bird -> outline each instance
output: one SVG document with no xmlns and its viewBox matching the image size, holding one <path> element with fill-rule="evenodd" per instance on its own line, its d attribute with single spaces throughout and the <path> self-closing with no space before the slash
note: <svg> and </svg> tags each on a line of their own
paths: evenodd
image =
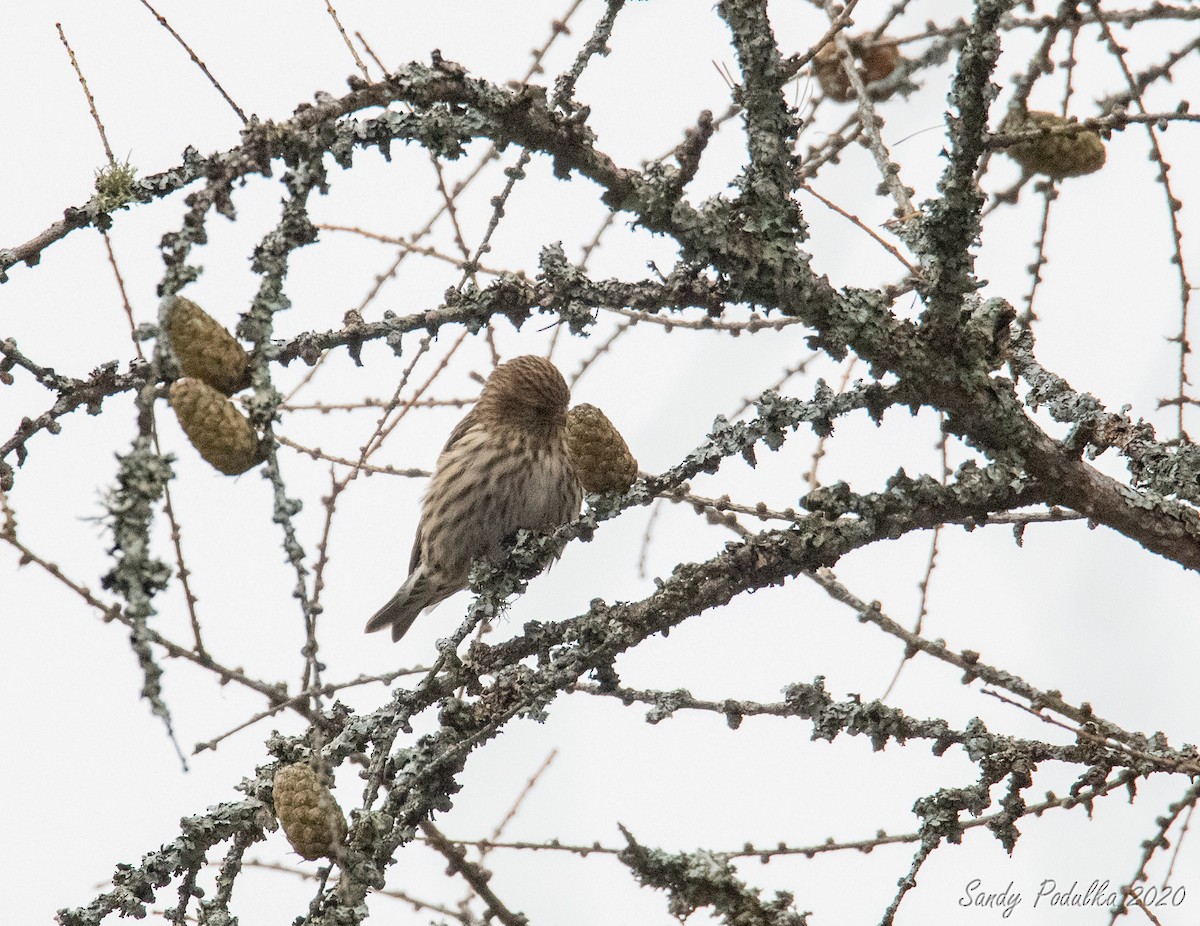
<svg viewBox="0 0 1200 926">
<path fill-rule="evenodd" d="M 452 431 L 441 452 L 423 501 L 410 559 L 408 577 L 391 599 L 372 616 L 365 627 L 368 633 L 390 627 L 394 642 L 401 639 L 421 612 L 467 586 L 472 562 L 482 558 L 496 560 L 503 549 L 503 540 L 519 529 L 548 531 L 570 521 L 579 514 L 583 493 L 568 452 L 566 428 L 570 391 L 562 375 L 547 358 L 524 354 L 497 366 L 485 382 L 477 403 Z"/>
</svg>

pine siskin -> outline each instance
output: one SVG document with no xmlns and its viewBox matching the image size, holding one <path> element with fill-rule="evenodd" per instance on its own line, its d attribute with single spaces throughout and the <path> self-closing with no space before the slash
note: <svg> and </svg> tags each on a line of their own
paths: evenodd
<svg viewBox="0 0 1200 926">
<path fill-rule="evenodd" d="M 498 555 L 504 539 L 520 528 L 547 531 L 571 520 L 579 511 L 583 495 L 567 450 L 566 429 L 569 388 L 557 368 L 543 357 L 525 355 L 499 365 L 485 382 L 477 404 L 454 429 L 441 453 L 426 494 L 410 559 L 410 575 L 397 592 L 366 624 L 367 633 L 391 626 L 393 641 L 402 638 L 420 612 L 466 587 L 473 560 Z"/>
</svg>

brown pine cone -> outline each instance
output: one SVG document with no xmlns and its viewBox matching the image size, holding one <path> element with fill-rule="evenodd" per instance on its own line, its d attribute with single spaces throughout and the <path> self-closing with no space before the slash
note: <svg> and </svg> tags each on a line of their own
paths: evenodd
<svg viewBox="0 0 1200 926">
<path fill-rule="evenodd" d="M 304 859 L 313 860 L 323 857 L 334 858 L 347 832 L 344 816 L 335 799 L 316 771 L 307 762 L 278 767 L 273 780 L 273 799 L 276 814 L 291 845 Z"/>
<path fill-rule="evenodd" d="M 165 313 L 165 329 L 184 377 L 198 378 L 228 396 L 250 385 L 250 369 L 248 355 L 238 341 L 218 322 L 192 301 L 181 297 L 176 297 Z"/>
<path fill-rule="evenodd" d="M 860 39 L 854 50 L 862 63 L 865 83 L 871 84 L 889 77 L 902 59 L 897 44 L 875 44 L 865 47 Z"/>
<path fill-rule="evenodd" d="M 637 462 L 619 432 L 599 408 L 589 404 L 580 404 L 570 410 L 567 417 L 567 435 L 568 449 L 580 483 L 587 491 L 596 493 L 628 489 L 637 478 Z"/>
<path fill-rule="evenodd" d="M 1089 130 L 1070 134 L 1045 135 L 1011 145 L 1003 150 L 1029 173 L 1039 173 L 1055 179 L 1085 175 L 1098 171 L 1106 163 L 1106 148 L 1098 132 Z M 1055 128 L 1072 124 L 1073 120 L 1069 120 L 1050 112 L 1032 111 L 1025 113 L 1010 113 L 1001 125 L 1001 131 L 1008 133 L 1022 132 L 1038 128 Z"/>
<path fill-rule="evenodd" d="M 257 436 L 249 421 L 226 396 L 199 379 L 183 378 L 174 382 L 169 390 L 170 402 L 185 433 L 203 458 L 219 471 L 228 475 L 237 475 L 245 472 L 263 460 Z"/>
<path fill-rule="evenodd" d="M 867 44 L 869 38 L 861 36 L 847 38 L 858 72 L 864 83 L 870 84 L 890 76 L 901 59 L 897 46 L 893 44 Z M 840 51 L 834 42 L 830 41 L 820 49 L 812 62 L 813 73 L 826 96 L 838 102 L 848 102 L 856 97 L 849 78 L 842 67 Z"/>
</svg>

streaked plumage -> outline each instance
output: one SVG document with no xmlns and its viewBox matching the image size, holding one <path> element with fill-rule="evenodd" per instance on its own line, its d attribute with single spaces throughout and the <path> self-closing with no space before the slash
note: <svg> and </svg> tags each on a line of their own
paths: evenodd
<svg viewBox="0 0 1200 926">
<path fill-rule="evenodd" d="M 394 596 L 366 624 L 367 633 L 391 626 L 393 639 L 399 641 L 421 611 L 466 587 L 472 561 L 498 555 L 504 539 L 520 528 L 545 531 L 571 520 L 579 511 L 583 495 L 567 451 L 565 426 L 570 392 L 559 371 L 545 358 L 526 354 L 498 366 L 485 382 L 477 404 L 453 430 L 439 457 L 424 500 L 410 561 L 410 575 Z"/>
</svg>

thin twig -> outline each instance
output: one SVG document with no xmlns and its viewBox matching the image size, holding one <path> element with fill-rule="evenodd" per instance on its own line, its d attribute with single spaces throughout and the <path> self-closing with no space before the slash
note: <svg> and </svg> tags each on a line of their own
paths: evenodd
<svg viewBox="0 0 1200 926">
<path fill-rule="evenodd" d="M 66 49 L 73 68 L 87 100 L 89 110 L 97 129 L 105 151 L 106 157 L 110 165 L 116 164 L 116 160 L 107 138 L 104 126 L 99 116 L 93 96 L 76 58 L 75 54 L 66 37 L 61 23 L 55 23 L 60 40 Z"/>
<path fill-rule="evenodd" d="M 466 859 L 464 850 L 450 842 L 432 822 L 424 821 L 420 825 L 429 844 L 446 858 L 448 865 L 448 871 L 452 874 L 460 874 L 488 906 L 484 915 L 485 919 L 496 918 L 505 926 L 528 926 L 528 919 L 524 916 L 510 911 L 494 892 L 489 883 L 490 873 Z"/>
<path fill-rule="evenodd" d="M 364 79 L 369 80 L 371 79 L 369 71 L 354 47 L 341 22 L 335 9 L 329 0 L 325 0 L 326 8 L 338 31 Z"/>
<path fill-rule="evenodd" d="M 190 47 L 186 41 L 179 35 L 164 17 L 146 0 L 141 0 L 142 5 L 153 14 L 159 23 L 179 44 L 185 50 L 192 61 L 200 70 L 245 125 L 249 121 L 242 109 L 234 102 L 205 64 Z"/>
</svg>

